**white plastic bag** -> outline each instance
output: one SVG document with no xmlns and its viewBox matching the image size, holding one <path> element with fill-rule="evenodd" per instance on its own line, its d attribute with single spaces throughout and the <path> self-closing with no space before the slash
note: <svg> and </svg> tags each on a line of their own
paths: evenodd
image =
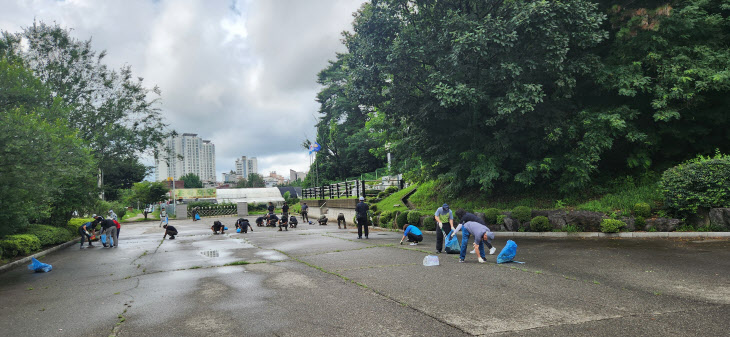
<svg viewBox="0 0 730 337">
<path fill-rule="evenodd" d="M 429 255 L 423 258 L 423 265 L 426 266 L 437 266 L 439 265 L 439 261 L 438 256 L 433 255 Z"/>
</svg>

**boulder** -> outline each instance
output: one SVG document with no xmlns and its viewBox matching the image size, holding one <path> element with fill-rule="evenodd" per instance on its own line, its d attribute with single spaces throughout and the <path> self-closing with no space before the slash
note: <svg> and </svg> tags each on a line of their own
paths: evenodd
<svg viewBox="0 0 730 337">
<path fill-rule="evenodd" d="M 485 223 L 486 223 L 486 217 L 484 213 L 480 212 L 475 212 L 474 214 L 478 217 Z M 491 230 L 491 227 L 490 228 Z"/>
<path fill-rule="evenodd" d="M 636 230 L 635 225 L 635 219 L 632 217 L 623 217 L 619 219 L 625 223 L 626 223 L 626 227 L 629 231 L 633 231 L 632 232 Z M 645 229 L 638 229 L 643 231 Z"/>
<path fill-rule="evenodd" d="M 670 232 L 674 230 L 681 225 L 682 221 L 678 219 L 664 218 L 654 218 L 650 219 L 646 219 L 647 229 L 652 227 L 661 232 Z"/>
<path fill-rule="evenodd" d="M 515 220 L 511 218 L 507 217 L 503 219 L 504 223 L 504 227 L 505 227 L 507 231 L 517 231 L 519 228 L 519 223 Z"/>
<path fill-rule="evenodd" d="M 730 227 L 730 208 L 712 208 L 709 212 L 709 221 L 711 225 L 720 227 L 727 231 Z"/>
<path fill-rule="evenodd" d="M 687 217 L 687 223 L 695 227 L 703 227 L 709 225 L 711 222 L 709 213 L 711 209 L 703 207 L 698 207 L 698 208 L 695 214 L 692 214 Z"/>
<path fill-rule="evenodd" d="M 583 231 L 600 231 L 600 224 L 603 219 L 609 218 L 603 214 L 599 212 L 583 211 L 573 211 L 569 213 L 565 217 L 567 224 L 573 224 L 577 226 Z"/>
</svg>

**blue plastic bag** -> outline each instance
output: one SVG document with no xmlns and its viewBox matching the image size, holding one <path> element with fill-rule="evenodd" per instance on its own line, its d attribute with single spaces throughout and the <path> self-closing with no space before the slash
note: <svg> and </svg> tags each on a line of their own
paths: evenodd
<svg viewBox="0 0 730 337">
<path fill-rule="evenodd" d="M 104 246 L 106 243 L 106 235 L 100 235 L 100 240 Z M 110 236 L 110 241 L 111 241 L 110 245 L 113 245 L 113 237 Z"/>
<path fill-rule="evenodd" d="M 224 227 L 224 230 L 228 230 L 228 227 Z"/>
<path fill-rule="evenodd" d="M 241 233 L 241 228 L 237 228 L 236 231 L 237 233 Z"/>
<path fill-rule="evenodd" d="M 517 245 L 513 240 L 508 240 L 505 246 L 501 251 L 497 258 L 497 263 L 499 264 L 503 263 L 512 262 L 516 255 Z"/>
<path fill-rule="evenodd" d="M 195 214 L 195 220 L 201 220 L 200 215 L 199 214 Z"/>
<path fill-rule="evenodd" d="M 32 262 L 29 266 L 28 264 L 28 269 L 37 272 L 48 272 L 52 270 L 52 265 L 43 263 L 34 258 L 32 258 Z"/>
<path fill-rule="evenodd" d="M 459 254 L 460 252 L 460 244 L 458 239 L 454 232 L 453 228 L 448 234 L 449 235 L 443 235 L 447 238 L 445 244 L 445 252 L 448 254 Z M 442 232 L 443 234 L 443 229 Z"/>
</svg>

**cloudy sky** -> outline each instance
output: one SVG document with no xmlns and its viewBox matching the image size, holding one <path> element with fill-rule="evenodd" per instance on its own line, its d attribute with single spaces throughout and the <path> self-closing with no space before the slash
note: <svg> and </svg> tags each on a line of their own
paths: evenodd
<svg viewBox="0 0 730 337">
<path fill-rule="evenodd" d="M 314 140 L 316 133 L 314 126 L 318 108 L 315 97 L 319 89 L 315 76 L 336 54 L 345 50 L 340 40 L 342 31 L 351 29 L 352 15 L 364 0 L 45 0 L 0 0 L 0 30 L 16 32 L 32 24 L 34 19 L 48 23 L 56 22 L 64 27 L 73 29 L 73 35 L 80 40 L 91 38 L 95 50 L 109 52 L 105 62 L 111 66 L 131 65 L 135 75 L 143 77 L 149 88 L 157 84 L 162 90 L 161 108 L 168 124 L 180 133 L 194 133 L 215 143 L 217 180 L 221 180 L 221 173 L 235 169 L 235 158 L 240 156 L 257 157 L 260 172 L 266 174 L 271 170 L 288 177 L 289 170 L 306 171 L 309 164 L 308 152 L 299 145 L 307 138 Z"/>
</svg>

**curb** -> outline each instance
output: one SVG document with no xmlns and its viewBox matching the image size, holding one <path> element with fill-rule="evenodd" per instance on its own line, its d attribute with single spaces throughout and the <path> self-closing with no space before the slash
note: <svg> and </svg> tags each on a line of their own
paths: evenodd
<svg viewBox="0 0 730 337">
<path fill-rule="evenodd" d="M 730 232 L 627 232 L 613 233 L 591 232 L 514 232 L 494 231 L 495 238 L 521 238 L 525 237 L 530 238 L 616 238 L 730 238 Z M 436 231 L 429 231 L 421 230 L 425 233 L 436 234 Z M 401 229 L 397 232 L 403 232 Z"/>
<path fill-rule="evenodd" d="M 75 239 L 54 247 L 36 253 L 16 261 L 11 262 L 4 265 L 0 266 L 0 273 L 8 271 L 20 265 L 30 262 L 33 257 L 37 257 L 45 255 L 56 251 L 62 249 L 66 248 L 74 244 L 78 243 L 80 239 Z"/>
</svg>

